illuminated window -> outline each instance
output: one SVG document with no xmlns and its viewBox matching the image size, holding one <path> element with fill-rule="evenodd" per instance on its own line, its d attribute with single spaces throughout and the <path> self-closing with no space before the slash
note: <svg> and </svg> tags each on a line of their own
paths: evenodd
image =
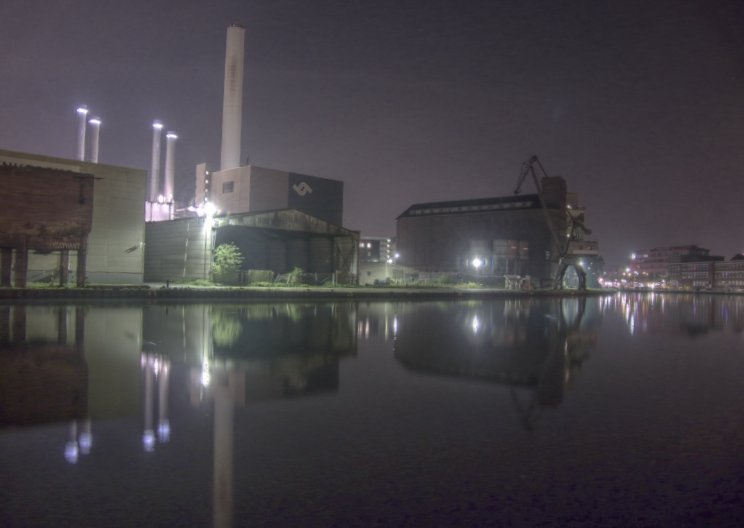
<svg viewBox="0 0 744 528">
<path fill-rule="evenodd" d="M 223 195 L 225 193 L 232 193 L 234 189 L 234 184 L 233 180 L 228 182 L 224 182 L 222 188 Z"/>
</svg>

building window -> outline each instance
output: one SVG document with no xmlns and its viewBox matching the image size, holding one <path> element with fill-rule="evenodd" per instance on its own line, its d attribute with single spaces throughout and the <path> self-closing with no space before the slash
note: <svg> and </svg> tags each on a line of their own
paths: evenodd
<svg viewBox="0 0 744 528">
<path fill-rule="evenodd" d="M 234 189 L 234 184 L 233 180 L 228 182 L 224 182 L 222 186 L 222 192 L 223 194 L 228 193 L 232 193 Z"/>
</svg>

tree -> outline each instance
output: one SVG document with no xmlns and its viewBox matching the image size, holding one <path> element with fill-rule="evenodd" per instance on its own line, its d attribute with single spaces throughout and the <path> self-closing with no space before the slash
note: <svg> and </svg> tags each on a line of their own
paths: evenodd
<svg viewBox="0 0 744 528">
<path fill-rule="evenodd" d="M 215 282 L 228 283 L 232 283 L 237 282 L 237 275 L 241 268 L 244 259 L 238 247 L 232 243 L 225 243 L 216 247 L 214 251 L 214 261 L 212 265 L 212 269 Z"/>
</svg>

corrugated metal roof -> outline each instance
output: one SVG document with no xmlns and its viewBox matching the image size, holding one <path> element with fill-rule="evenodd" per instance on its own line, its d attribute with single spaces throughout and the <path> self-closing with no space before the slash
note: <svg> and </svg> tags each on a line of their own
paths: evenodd
<svg viewBox="0 0 744 528">
<path fill-rule="evenodd" d="M 458 214 L 507 210 L 540 208 L 539 196 L 535 194 L 519 195 L 439 202 L 413 204 L 397 218 L 451 214 Z"/>
</svg>

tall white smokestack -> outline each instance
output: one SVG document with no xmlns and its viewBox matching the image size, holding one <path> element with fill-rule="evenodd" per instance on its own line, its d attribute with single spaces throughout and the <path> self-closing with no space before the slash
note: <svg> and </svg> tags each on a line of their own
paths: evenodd
<svg viewBox="0 0 744 528">
<path fill-rule="evenodd" d="M 245 29 L 239 25 L 231 25 L 227 31 L 225 64 L 221 157 L 221 170 L 235 168 L 240 166 L 241 151 L 240 147 L 241 139 L 243 81 Z"/>
<path fill-rule="evenodd" d="M 172 202 L 174 193 L 174 176 L 175 170 L 174 165 L 175 143 L 178 137 L 174 132 L 170 131 L 166 135 L 166 152 L 165 163 L 164 196 L 166 202 Z"/>
<path fill-rule="evenodd" d="M 158 198 L 160 185 L 159 177 L 160 161 L 160 149 L 161 131 L 164 125 L 159 121 L 153 121 L 153 135 L 152 150 L 149 193 L 149 202 L 156 202 Z"/>
<path fill-rule="evenodd" d="M 99 117 L 92 117 L 88 122 L 92 128 L 90 161 L 94 163 L 98 163 L 99 149 L 99 138 L 101 121 Z"/>
<path fill-rule="evenodd" d="M 86 126 L 88 109 L 84 106 L 77 107 L 78 121 L 78 130 L 76 159 L 83 161 L 85 160 L 85 144 Z"/>
</svg>

